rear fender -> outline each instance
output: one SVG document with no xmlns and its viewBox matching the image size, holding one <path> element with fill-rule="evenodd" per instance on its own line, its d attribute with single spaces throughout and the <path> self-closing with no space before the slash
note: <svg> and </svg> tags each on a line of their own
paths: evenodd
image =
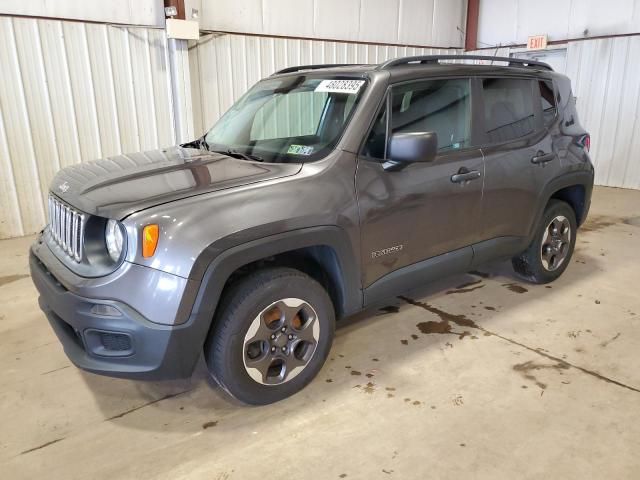
<svg viewBox="0 0 640 480">
<path fill-rule="evenodd" d="M 535 219 L 529 233 L 529 240 L 531 241 L 536 233 L 537 227 L 544 213 L 546 207 L 553 195 L 564 188 L 579 185 L 584 188 L 584 202 L 580 209 L 581 211 L 576 216 L 577 224 L 581 225 L 585 220 L 589 210 L 593 185 L 593 171 L 584 170 L 566 173 L 551 180 L 545 187 L 540 197 L 541 201 L 538 207 Z"/>
</svg>

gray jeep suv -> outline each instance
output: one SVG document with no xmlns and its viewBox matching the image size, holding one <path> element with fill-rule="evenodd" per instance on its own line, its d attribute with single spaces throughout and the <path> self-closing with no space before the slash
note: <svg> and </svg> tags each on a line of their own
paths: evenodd
<svg viewBox="0 0 640 480">
<path fill-rule="evenodd" d="M 533 283 L 552 282 L 569 266 L 578 228 L 589 212 L 594 169 L 588 154 L 590 137 L 579 124 L 569 80 L 541 62 L 495 57 L 428 56 L 396 59 L 380 65 L 312 65 L 285 69 L 255 84 L 203 138 L 177 147 L 113 157 L 66 168 L 58 173 L 51 185 L 49 223 L 31 247 L 30 266 L 42 308 L 74 365 L 99 374 L 142 379 L 163 379 L 190 376 L 202 351 L 212 376 L 231 396 L 251 405 L 278 401 L 302 389 L 320 370 L 330 350 L 336 320 L 444 275 L 468 271 L 490 260 L 511 258 L 516 272 Z M 484 64 L 463 63 L 467 60 L 484 60 Z"/>
</svg>

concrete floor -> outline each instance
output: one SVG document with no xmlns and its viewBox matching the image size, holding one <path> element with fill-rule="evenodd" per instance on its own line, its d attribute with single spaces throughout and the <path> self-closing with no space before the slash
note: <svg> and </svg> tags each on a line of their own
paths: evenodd
<svg viewBox="0 0 640 480">
<path fill-rule="evenodd" d="M 27 251 L 31 238 L 0 241 L 0 426 L 0 478 L 161 478 L 165 479 L 360 478 L 564 478 L 640 478 L 640 305 L 639 286 L 640 191 L 598 188 L 595 193 L 589 222 L 579 235 L 573 263 L 560 280 L 546 287 L 520 283 L 505 262 L 472 274 L 454 277 L 407 295 L 384 308 L 359 315 L 338 329 L 330 360 L 312 385 L 291 399 L 268 407 L 250 408 L 233 405 L 208 382 L 202 364 L 190 382 L 142 383 L 101 377 L 79 371 L 71 365 L 37 305 L 36 292 L 28 276 Z"/>
</svg>

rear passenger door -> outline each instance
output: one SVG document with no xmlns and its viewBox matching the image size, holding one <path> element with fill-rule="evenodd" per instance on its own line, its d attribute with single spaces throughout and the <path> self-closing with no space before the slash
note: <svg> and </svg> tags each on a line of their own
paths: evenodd
<svg viewBox="0 0 640 480">
<path fill-rule="evenodd" d="M 559 166 L 559 161 L 553 150 L 552 138 L 545 124 L 545 116 L 550 123 L 555 112 L 549 103 L 543 113 L 540 89 L 546 86 L 532 78 L 478 78 L 484 123 L 482 149 L 485 160 L 485 171 L 482 220 L 482 236 L 484 240 L 508 241 L 510 236 L 516 248 L 529 234 L 536 216 L 540 194 L 548 177 L 550 178 Z M 482 256 L 481 248 L 476 251 Z"/>
</svg>

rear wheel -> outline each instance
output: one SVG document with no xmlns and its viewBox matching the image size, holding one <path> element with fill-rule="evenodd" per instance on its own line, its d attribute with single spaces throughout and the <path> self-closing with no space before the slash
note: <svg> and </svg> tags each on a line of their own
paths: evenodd
<svg viewBox="0 0 640 480">
<path fill-rule="evenodd" d="M 269 404 L 285 398 L 299 391 L 315 377 L 326 360 L 333 339 L 335 319 L 333 304 L 324 288 L 315 280 L 297 270 L 286 268 L 273 268 L 251 274 L 229 290 L 223 300 L 213 328 L 205 346 L 205 356 L 209 370 L 219 384 L 236 399 L 248 404 Z"/>
<path fill-rule="evenodd" d="M 542 284 L 551 282 L 560 276 L 568 266 L 575 246 L 577 226 L 574 210 L 566 203 L 559 200 L 551 200 L 548 205 L 538 226 L 534 239 L 526 251 L 512 260 L 514 271 L 530 282 Z"/>
</svg>

